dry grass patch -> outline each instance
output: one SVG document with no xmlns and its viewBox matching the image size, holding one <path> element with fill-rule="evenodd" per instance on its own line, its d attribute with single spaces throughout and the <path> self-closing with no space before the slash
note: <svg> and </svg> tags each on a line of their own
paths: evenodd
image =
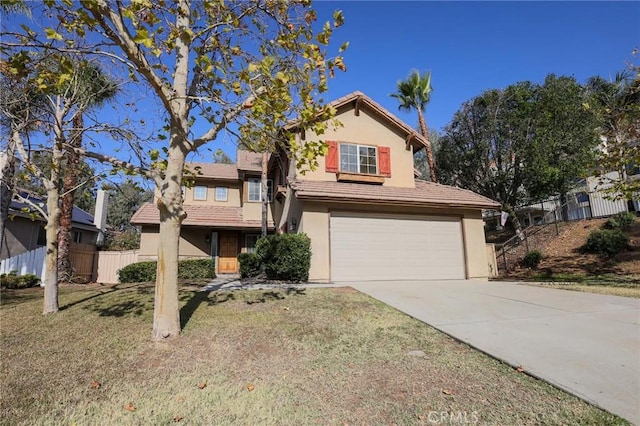
<svg viewBox="0 0 640 426">
<path fill-rule="evenodd" d="M 68 287 L 61 289 L 61 313 L 45 317 L 41 316 L 41 290 L 3 291 L 0 311 L 2 323 L 2 419 L 5 424 L 237 424 L 426 424 L 444 414 L 491 424 L 626 424 L 620 419 L 541 382 L 516 371 L 379 302 L 351 289 L 319 289 L 197 293 L 192 291 L 181 291 L 184 336 L 162 343 L 151 342 L 153 288 L 147 284 L 110 287 Z M 422 351 L 424 356 L 409 356 L 410 351 Z"/>
</svg>

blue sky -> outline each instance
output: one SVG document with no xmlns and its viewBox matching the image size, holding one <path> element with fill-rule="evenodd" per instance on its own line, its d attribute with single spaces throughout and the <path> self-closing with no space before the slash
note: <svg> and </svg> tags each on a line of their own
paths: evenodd
<svg viewBox="0 0 640 426">
<path fill-rule="evenodd" d="M 626 62 L 632 60 L 632 50 L 640 47 L 640 2 L 464 2 L 320 1 L 314 3 L 320 21 L 327 20 L 335 9 L 343 10 L 346 24 L 334 34 L 335 45 L 339 46 L 344 40 L 351 43 L 344 56 L 348 70 L 329 82 L 328 101 L 356 90 L 362 91 L 412 126 L 418 125 L 414 114 L 397 110 L 397 101 L 388 95 L 394 91 L 397 80 L 404 78 L 410 70 L 431 71 L 434 90 L 426 114 L 428 126 L 440 130 L 448 123 L 461 104 L 488 89 L 505 87 L 519 81 L 542 82 L 548 73 L 573 76 L 581 82 L 593 75 L 608 77 L 623 69 Z"/>
</svg>

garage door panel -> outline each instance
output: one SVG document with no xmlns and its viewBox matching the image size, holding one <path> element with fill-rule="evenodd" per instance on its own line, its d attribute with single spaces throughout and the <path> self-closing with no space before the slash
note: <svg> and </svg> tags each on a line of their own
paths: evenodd
<svg viewBox="0 0 640 426">
<path fill-rule="evenodd" d="M 459 219 L 435 217 L 414 217 L 410 216 L 392 217 L 331 215 L 331 272 L 333 281 L 446 279 L 461 279 L 465 277 L 461 224 Z"/>
</svg>

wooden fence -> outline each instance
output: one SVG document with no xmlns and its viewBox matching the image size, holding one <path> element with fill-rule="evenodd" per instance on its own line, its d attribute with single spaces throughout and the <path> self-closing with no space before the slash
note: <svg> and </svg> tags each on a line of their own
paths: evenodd
<svg viewBox="0 0 640 426">
<path fill-rule="evenodd" d="M 93 281 L 94 273 L 94 268 L 96 253 L 96 246 L 92 244 L 86 244 L 72 243 L 70 249 L 70 262 L 74 272 L 74 276 L 77 277 L 79 282 L 89 282 Z"/>
<path fill-rule="evenodd" d="M 97 267 L 94 281 L 99 283 L 112 284 L 118 283 L 118 278 L 117 271 L 127 265 L 138 262 L 138 250 L 134 250 L 130 251 L 101 251 L 97 252 L 96 260 Z"/>
</svg>

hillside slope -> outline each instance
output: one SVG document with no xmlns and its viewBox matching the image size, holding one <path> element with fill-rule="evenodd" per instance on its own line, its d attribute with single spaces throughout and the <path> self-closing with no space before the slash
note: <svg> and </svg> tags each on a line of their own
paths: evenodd
<svg viewBox="0 0 640 426">
<path fill-rule="evenodd" d="M 629 250 L 618 254 L 614 260 L 605 259 L 593 254 L 582 253 L 580 249 L 586 242 L 590 232 L 600 228 L 605 223 L 607 219 L 592 219 L 566 224 L 558 237 L 549 242 L 543 250 L 544 258 L 536 270 L 518 270 L 515 275 L 528 275 L 532 273 L 565 274 L 575 274 L 586 275 L 612 273 L 621 275 L 640 274 L 640 221 L 636 222 L 626 233 L 630 236 Z"/>
</svg>

